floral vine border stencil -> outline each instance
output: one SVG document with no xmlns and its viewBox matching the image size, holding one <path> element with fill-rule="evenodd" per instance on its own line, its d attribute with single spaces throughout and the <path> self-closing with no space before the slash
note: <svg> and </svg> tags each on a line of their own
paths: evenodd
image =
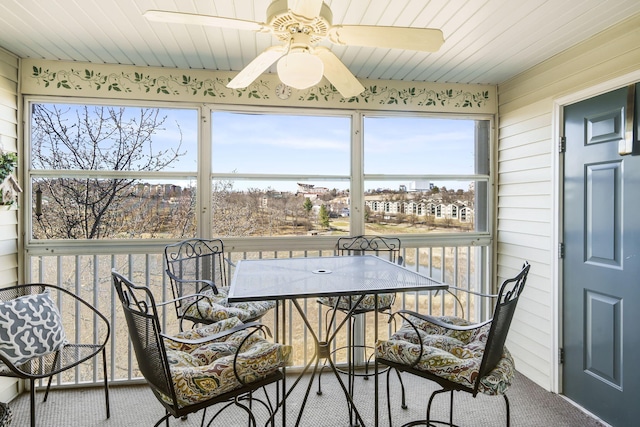
<svg viewBox="0 0 640 427">
<path fill-rule="evenodd" d="M 16 153 L 8 151 L 4 151 L 0 145 L 0 205 L 13 206 L 17 201 L 18 193 L 22 192 L 22 190 L 13 174 L 18 163 L 18 158 Z"/>
<path fill-rule="evenodd" d="M 217 77 L 201 79 L 184 74 L 155 77 L 141 72 L 121 72 L 101 73 L 86 68 L 54 71 L 33 65 L 31 76 L 41 86 L 78 91 L 86 88 L 98 91 L 132 93 L 136 91 L 172 96 L 186 95 L 219 98 L 245 98 L 259 100 L 270 100 L 273 94 L 272 81 L 258 79 L 245 89 L 230 89 L 225 86 L 231 80 Z M 436 106 L 462 108 L 482 108 L 490 102 L 489 90 L 480 90 L 476 92 L 454 89 L 434 90 L 414 87 L 399 89 L 384 85 L 370 85 L 362 94 L 349 98 L 343 98 L 333 85 L 321 85 L 299 92 L 296 100 L 304 102 L 323 102 L 336 101 L 349 104 L 415 105 L 423 107 Z"/>
</svg>

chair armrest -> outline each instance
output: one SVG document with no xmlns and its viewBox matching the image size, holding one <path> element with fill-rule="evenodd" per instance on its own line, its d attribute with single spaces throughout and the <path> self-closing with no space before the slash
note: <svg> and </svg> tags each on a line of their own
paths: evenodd
<svg viewBox="0 0 640 427">
<path fill-rule="evenodd" d="M 399 310 L 394 313 L 400 316 L 409 323 L 412 327 L 416 328 L 408 317 L 409 316 L 415 317 L 422 320 L 443 328 L 451 330 L 461 331 L 465 331 L 474 330 L 491 323 L 493 319 L 490 319 L 486 321 L 465 326 L 452 324 L 441 321 L 439 318 L 429 315 L 419 313 L 409 310 Z"/>
<path fill-rule="evenodd" d="M 409 317 L 414 317 L 445 329 L 461 331 L 475 330 L 491 322 L 492 319 L 481 323 L 464 326 L 451 324 L 444 322 L 433 316 L 423 314 L 408 310 L 398 310 L 391 315 L 389 322 L 391 322 L 393 318 L 394 320 L 396 315 L 400 316 L 414 331 L 418 340 L 418 344 L 420 350 L 416 357 L 408 366 L 413 367 L 419 363 L 423 356 L 425 349 L 422 334 L 419 332 L 423 332 Z"/>
<path fill-rule="evenodd" d="M 232 328 L 223 331 L 209 336 L 198 339 L 184 339 L 162 333 L 159 335 L 164 339 L 182 344 L 194 344 L 192 345 L 204 344 L 230 335 L 237 332 L 251 328 L 255 328 L 255 330 L 261 330 L 271 337 L 271 331 L 267 326 L 258 322 L 251 322 L 237 325 Z"/>
<path fill-rule="evenodd" d="M 497 298 L 499 296 L 496 294 L 490 294 L 482 293 L 466 289 L 453 286 L 448 286 L 447 290 L 451 292 L 451 290 L 464 292 L 478 296 L 483 297 L 493 298 Z"/>
<path fill-rule="evenodd" d="M 218 289 L 214 282 L 210 280 L 200 279 L 183 279 L 179 278 L 168 270 L 167 268 L 166 272 L 170 279 L 178 283 L 186 283 L 201 284 L 204 286 L 200 290 L 210 287 L 213 290 L 214 294 L 218 294 Z"/>
<path fill-rule="evenodd" d="M 194 304 L 203 299 L 206 299 L 211 300 L 210 296 L 204 294 L 196 293 L 197 294 L 192 294 L 160 302 L 156 302 L 156 307 L 161 307 L 169 304 L 173 304 L 180 301 L 197 297 L 188 307 L 192 306 Z"/>
<path fill-rule="evenodd" d="M 234 374 L 236 378 L 241 384 L 245 385 L 247 383 L 241 377 L 238 371 L 238 359 L 240 354 L 243 347 L 249 340 L 253 335 L 259 331 L 266 332 L 269 337 L 272 336 L 269 328 L 262 324 L 257 322 L 253 322 L 246 324 L 255 326 L 257 328 L 252 331 L 243 339 L 238 348 L 233 361 Z"/>
<path fill-rule="evenodd" d="M 461 300 L 458 297 L 457 292 L 464 292 L 468 294 L 474 295 L 485 298 L 496 298 L 499 296 L 495 294 L 490 294 L 482 293 L 466 289 L 453 286 L 448 286 L 445 291 L 451 295 L 457 302 L 462 312 L 462 317 L 464 317 L 465 307 Z M 436 296 L 440 290 L 437 290 L 435 293 Z"/>
<path fill-rule="evenodd" d="M 260 332 L 271 337 L 271 330 L 265 325 L 258 322 L 251 322 L 249 323 L 239 324 L 231 328 L 215 334 L 197 339 L 184 339 L 162 333 L 159 333 L 162 339 L 181 344 L 193 345 L 200 346 L 221 338 L 223 338 L 238 332 L 252 328 L 254 329 L 244 336 L 238 346 L 233 359 L 233 365 L 234 375 L 239 382 L 244 385 L 246 384 L 238 372 L 238 359 L 242 348 L 254 334 Z"/>
</svg>

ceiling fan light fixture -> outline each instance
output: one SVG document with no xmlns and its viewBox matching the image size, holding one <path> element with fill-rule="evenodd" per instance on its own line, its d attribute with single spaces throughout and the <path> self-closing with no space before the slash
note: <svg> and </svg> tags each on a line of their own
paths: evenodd
<svg viewBox="0 0 640 427">
<path fill-rule="evenodd" d="M 316 85 L 321 81 L 324 71 L 324 65 L 321 59 L 317 56 L 312 54 L 306 49 L 301 49 L 297 50 L 293 50 L 288 54 L 279 59 L 277 66 L 277 73 L 281 81 L 288 86 L 298 89 L 305 89 Z"/>
</svg>

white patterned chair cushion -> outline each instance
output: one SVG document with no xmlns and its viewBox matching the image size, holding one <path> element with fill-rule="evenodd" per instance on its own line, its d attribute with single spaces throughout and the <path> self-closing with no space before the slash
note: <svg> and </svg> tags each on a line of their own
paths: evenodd
<svg viewBox="0 0 640 427">
<path fill-rule="evenodd" d="M 419 370 L 426 371 L 438 376 L 465 386 L 472 388 L 477 377 L 490 327 L 490 324 L 471 331 L 457 331 L 437 326 L 424 320 L 411 317 L 411 321 L 417 326 L 423 343 L 423 351 L 422 356 L 414 368 Z M 406 321 L 402 327 L 387 340 L 379 340 L 376 346 L 376 356 L 393 362 L 410 365 L 420 356 L 419 340 L 414 329 Z M 510 385 L 515 373 L 515 365 L 511 355 L 505 346 L 502 357 L 497 365 L 491 372 L 481 379 L 478 391 L 490 395 L 504 394 Z M 467 325 L 471 323 L 461 318 L 444 316 L 437 318 L 444 322 L 457 325 Z"/>
<path fill-rule="evenodd" d="M 23 296 L 10 300 L 0 302 L 0 353 L 11 363 L 17 366 L 22 364 L 33 358 L 41 356 L 60 349 L 68 342 L 62 324 L 60 313 L 48 292 Z"/>
<path fill-rule="evenodd" d="M 338 302 L 337 309 L 347 311 L 357 302 L 360 296 L 347 296 L 337 297 L 334 296 L 330 297 L 322 297 L 318 298 L 318 301 L 325 306 L 336 307 L 336 302 Z M 357 310 L 372 311 L 375 309 L 375 294 L 367 294 L 358 305 Z M 395 293 L 378 294 L 378 309 L 381 309 L 389 307 L 394 304 L 395 297 Z"/>
<path fill-rule="evenodd" d="M 179 404 L 184 406 L 206 400 L 243 386 L 234 373 L 234 357 L 243 340 L 251 331 L 243 330 L 222 338 L 199 345 L 188 345 L 165 339 L 170 369 Z M 257 334 L 253 334 L 242 346 L 237 360 L 236 371 L 245 384 L 265 378 L 289 362 L 291 357 L 291 346 L 269 342 Z M 242 323 L 238 318 L 233 317 L 213 324 L 179 333 L 174 337 L 191 340 L 203 338 L 231 328 Z M 166 402 L 171 403 L 171 399 L 165 395 Z"/>
<path fill-rule="evenodd" d="M 210 289 L 203 291 L 197 296 L 190 297 L 184 299 L 182 316 L 186 316 L 216 322 L 234 317 L 236 317 L 243 321 L 259 318 L 276 305 L 276 301 L 256 301 L 232 303 L 228 303 L 227 299 L 229 287 L 219 287 L 217 295 Z M 205 298 L 200 297 L 205 295 Z"/>
</svg>

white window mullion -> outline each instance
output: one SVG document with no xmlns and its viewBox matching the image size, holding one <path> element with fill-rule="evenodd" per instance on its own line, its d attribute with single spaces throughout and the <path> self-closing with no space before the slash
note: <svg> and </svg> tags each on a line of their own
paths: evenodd
<svg viewBox="0 0 640 427">
<path fill-rule="evenodd" d="M 364 234 L 365 228 L 365 221 L 364 216 L 365 212 L 364 193 L 364 170 L 363 115 L 360 113 L 353 113 L 352 118 L 351 153 L 351 174 L 350 197 L 351 204 L 350 225 L 351 235 L 358 235 Z"/>
<path fill-rule="evenodd" d="M 198 237 L 207 238 L 213 237 L 211 232 L 212 210 L 212 150 L 211 107 L 204 105 L 200 107 L 200 116 L 198 134 L 198 162 L 197 195 L 196 205 Z"/>
</svg>

